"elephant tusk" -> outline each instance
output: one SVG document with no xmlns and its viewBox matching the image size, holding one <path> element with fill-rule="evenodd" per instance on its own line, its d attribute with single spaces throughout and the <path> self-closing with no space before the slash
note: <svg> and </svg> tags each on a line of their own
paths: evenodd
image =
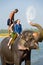
<svg viewBox="0 0 43 65">
<path fill-rule="evenodd" d="M 37 43 L 35 43 L 35 44 L 37 48 L 38 50 L 39 48 L 39 47 Z"/>
<path fill-rule="evenodd" d="M 35 43 L 36 46 L 39 46 L 37 45 L 39 44 Z"/>
</svg>

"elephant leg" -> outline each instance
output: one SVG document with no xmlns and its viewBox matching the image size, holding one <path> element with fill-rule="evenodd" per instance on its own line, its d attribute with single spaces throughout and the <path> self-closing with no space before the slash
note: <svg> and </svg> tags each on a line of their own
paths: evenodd
<svg viewBox="0 0 43 65">
<path fill-rule="evenodd" d="M 15 64 L 10 64 L 6 63 L 6 65 L 13 65 Z"/>
<path fill-rule="evenodd" d="M 29 51 L 26 57 L 25 61 L 25 65 L 31 65 L 31 51 Z"/>
<path fill-rule="evenodd" d="M 31 64 L 30 60 L 25 60 L 25 65 L 31 65 Z"/>
<path fill-rule="evenodd" d="M 15 65 L 22 65 L 20 63 L 16 63 Z"/>
<path fill-rule="evenodd" d="M 21 65 L 21 63 L 19 59 L 17 59 L 17 62 L 16 60 L 15 65 Z"/>
<path fill-rule="evenodd" d="M 1 56 L 1 65 L 6 65 L 5 60 L 4 62 L 4 57 Z"/>
<path fill-rule="evenodd" d="M 15 63 L 15 65 L 22 65 L 20 64 L 22 63 L 19 62 Z"/>
</svg>

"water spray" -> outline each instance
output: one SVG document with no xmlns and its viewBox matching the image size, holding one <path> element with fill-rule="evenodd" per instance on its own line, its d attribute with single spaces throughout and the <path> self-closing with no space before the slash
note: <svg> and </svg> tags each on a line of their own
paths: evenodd
<svg viewBox="0 0 43 65">
<path fill-rule="evenodd" d="M 26 14 L 27 18 L 27 22 L 29 23 L 33 20 L 35 19 L 36 15 L 36 11 L 34 7 L 32 6 L 31 6 L 27 8 Z"/>
</svg>

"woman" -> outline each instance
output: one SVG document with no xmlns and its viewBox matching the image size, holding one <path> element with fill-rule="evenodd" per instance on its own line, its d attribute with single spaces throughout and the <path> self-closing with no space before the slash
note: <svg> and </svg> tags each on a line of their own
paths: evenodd
<svg viewBox="0 0 43 65">
<path fill-rule="evenodd" d="M 10 45 L 11 41 L 13 41 L 16 37 L 16 35 L 13 30 L 14 20 L 14 16 L 16 12 L 17 14 L 18 10 L 19 9 L 15 9 L 15 10 L 11 12 L 9 18 L 7 22 L 9 35 L 11 35 L 11 37 L 8 43 L 9 49 L 11 49 L 11 43 Z"/>
<path fill-rule="evenodd" d="M 22 30 L 22 26 L 19 19 L 16 20 L 17 23 L 14 25 L 14 29 L 15 33 L 19 36 L 20 33 L 21 35 Z"/>
<path fill-rule="evenodd" d="M 14 30 L 18 37 L 22 32 L 22 26 L 19 19 L 17 19 L 16 22 L 17 22 L 14 26 Z M 18 46 L 19 51 L 20 50 L 25 50 L 29 48 L 25 47 L 23 43 L 22 44 Z M 22 39 L 22 41 L 23 41 L 23 40 Z"/>
<path fill-rule="evenodd" d="M 16 9 L 10 13 L 9 18 L 7 21 L 8 28 L 8 32 L 10 36 L 10 26 L 13 24 L 14 20 L 14 16 L 16 12 L 17 14 L 18 10 L 19 9 Z"/>
<path fill-rule="evenodd" d="M 14 25 L 16 24 L 11 24 L 10 29 L 10 33 L 11 31 L 10 36 L 10 41 L 9 39 L 8 46 L 10 50 L 11 48 L 11 46 L 16 38 L 17 38 L 17 34 L 12 30 L 13 25 Z"/>
</svg>

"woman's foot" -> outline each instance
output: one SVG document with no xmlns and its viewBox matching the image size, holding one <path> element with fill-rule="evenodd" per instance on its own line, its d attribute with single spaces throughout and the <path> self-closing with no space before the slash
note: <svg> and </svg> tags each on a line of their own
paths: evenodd
<svg viewBox="0 0 43 65">
<path fill-rule="evenodd" d="M 11 49 L 11 44 L 10 46 L 8 42 L 7 47 L 8 45 L 9 49 Z"/>
<path fill-rule="evenodd" d="M 11 50 L 11 44 L 9 47 L 9 50 Z"/>
<path fill-rule="evenodd" d="M 9 46 L 9 43 L 6 45 Z"/>
</svg>

